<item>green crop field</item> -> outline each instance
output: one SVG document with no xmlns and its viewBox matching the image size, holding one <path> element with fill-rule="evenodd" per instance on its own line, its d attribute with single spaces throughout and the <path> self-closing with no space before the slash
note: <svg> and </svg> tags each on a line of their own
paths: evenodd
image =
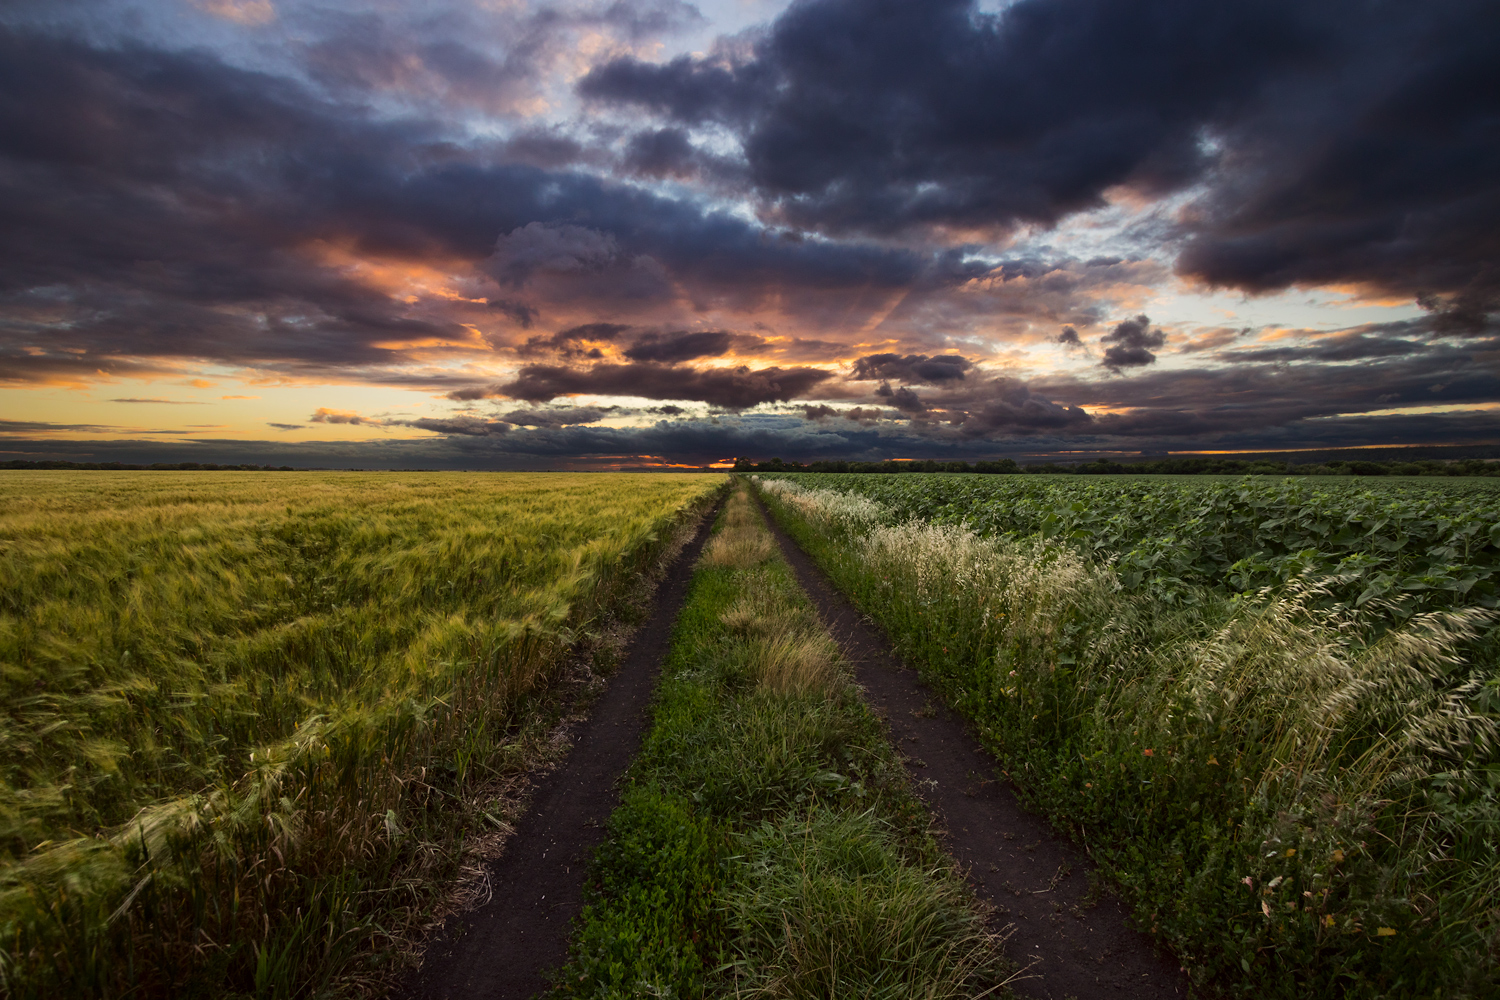
<svg viewBox="0 0 1500 1000">
<path fill-rule="evenodd" d="M 1141 924 L 1165 942 L 1200 985 L 1235 996 L 1481 997 L 1500 987 L 1500 636 L 1494 611 L 1500 498 L 1488 482 L 1150 479 L 936 475 L 797 475 L 760 478 L 758 487 L 780 521 L 976 729 L 1027 798 L 1085 846 L 1123 891 Z"/>
<path fill-rule="evenodd" d="M 471 809 L 465 792 L 493 770 L 525 700 L 602 610 L 654 560 L 676 528 L 724 482 L 723 476 L 480 474 L 7 472 L 0 481 L 0 984 L 10 995 L 275 994 L 309 987 L 358 967 L 420 910 L 421 886 L 450 869 Z"/>
<path fill-rule="evenodd" d="M 1335 595 L 1357 606 L 1382 598 L 1401 617 L 1429 608 L 1500 605 L 1500 479 L 1425 479 L 1134 477 L 807 474 L 794 477 L 804 486 L 852 493 L 879 502 L 893 521 L 913 518 L 937 524 L 963 524 L 983 535 L 1055 538 L 1094 558 L 1113 558 L 1126 586 L 1145 587 L 1166 598 L 1185 593 L 1187 585 L 1208 585 L 1246 591 L 1309 574 L 1325 581 Z"/>
</svg>

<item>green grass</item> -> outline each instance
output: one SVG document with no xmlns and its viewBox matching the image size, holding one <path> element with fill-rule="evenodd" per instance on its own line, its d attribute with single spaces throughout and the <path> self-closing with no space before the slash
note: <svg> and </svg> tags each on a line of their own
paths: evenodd
<svg viewBox="0 0 1500 1000">
<path fill-rule="evenodd" d="M 1358 612 L 1327 606 L 1326 594 L 1305 580 L 1275 592 L 1239 596 L 1197 587 L 1191 601 L 1167 601 L 1122 587 L 1115 566 L 1089 560 L 1061 539 L 983 537 L 961 526 L 893 522 L 890 512 L 864 497 L 768 481 L 761 488 L 777 518 L 978 730 L 1031 803 L 1084 843 L 1125 891 L 1143 925 L 1171 945 L 1198 984 L 1234 996 L 1493 996 L 1499 984 L 1500 914 L 1495 902 L 1500 876 L 1500 689 L 1491 612 L 1480 609 L 1415 615 L 1398 627 L 1371 628 Z"/>
<path fill-rule="evenodd" d="M 777 555 L 761 520 L 743 495 L 733 500 L 693 580 L 659 687 L 653 723 L 591 872 L 590 899 L 577 929 L 569 964 L 557 974 L 558 996 L 968 997 L 984 991 L 1001 972 L 996 947 L 927 830 L 928 816 L 908 790 L 907 778 L 785 563 Z"/>
<path fill-rule="evenodd" d="M 471 794 L 509 765 L 542 708 L 536 697 L 568 650 L 656 557 L 691 508 L 704 504 L 723 476 L 9 472 L 0 479 L 0 952 L 0 980 L 11 996 L 237 995 L 302 996 L 351 978 L 380 978 L 393 949 L 452 877 L 466 834 L 485 812 Z"/>
</svg>

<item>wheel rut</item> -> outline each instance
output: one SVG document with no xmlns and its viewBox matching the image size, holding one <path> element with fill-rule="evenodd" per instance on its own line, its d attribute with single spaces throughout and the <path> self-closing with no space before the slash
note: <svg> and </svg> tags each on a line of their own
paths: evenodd
<svg viewBox="0 0 1500 1000">
<path fill-rule="evenodd" d="M 1127 908 L 1111 894 L 1090 896 L 1090 859 L 1021 806 L 995 760 L 973 736 L 964 720 L 895 656 L 887 639 L 845 598 L 813 561 L 788 537 L 762 503 L 762 509 L 782 551 L 856 675 L 872 708 L 888 722 L 890 738 L 906 759 L 917 790 L 944 828 L 940 838 L 980 898 L 995 907 L 1001 922 L 1011 927 L 1006 950 L 1027 971 L 1010 986 L 1018 995 L 1051 1000 L 1109 998 L 1156 1000 L 1187 997 L 1190 984 L 1179 968 L 1157 952 L 1149 937 L 1130 926 Z"/>
<path fill-rule="evenodd" d="M 683 605 L 694 568 L 723 498 L 705 515 L 692 541 L 679 553 L 658 588 L 652 612 L 632 638 L 621 663 L 580 727 L 565 762 L 539 787 L 503 854 L 488 867 L 492 898 L 480 908 L 454 918 L 432 942 L 421 967 L 409 975 L 398 996 L 413 1000 L 523 1000 L 547 988 L 545 974 L 565 961 L 573 919 L 580 911 L 589 857 L 605 835 L 605 822 L 619 801 L 618 781 L 640 746 L 659 668 L 668 650 L 675 621 Z"/>
</svg>

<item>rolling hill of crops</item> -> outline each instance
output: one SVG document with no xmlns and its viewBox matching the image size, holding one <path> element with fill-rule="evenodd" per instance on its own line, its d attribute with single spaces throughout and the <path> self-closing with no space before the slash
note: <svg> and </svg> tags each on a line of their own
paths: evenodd
<svg viewBox="0 0 1500 1000">
<path fill-rule="evenodd" d="M 143 992 L 268 995 L 314 986 L 377 951 L 396 923 L 390 908 L 411 903 L 462 839 L 466 789 L 490 772 L 524 697 L 552 674 L 569 646 L 661 550 L 678 525 L 724 481 L 721 476 L 288 473 L 12 472 L 0 481 L 0 981 L 12 996 Z"/>
</svg>

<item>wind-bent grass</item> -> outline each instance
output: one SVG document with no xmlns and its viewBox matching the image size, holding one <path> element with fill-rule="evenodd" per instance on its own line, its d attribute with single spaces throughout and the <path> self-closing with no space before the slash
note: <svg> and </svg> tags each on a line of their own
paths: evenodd
<svg viewBox="0 0 1500 1000">
<path fill-rule="evenodd" d="M 558 994 L 585 997 L 734 995 L 748 997 L 972 997 L 997 980 L 998 950 L 927 831 L 928 816 L 909 792 L 898 760 L 839 662 L 835 650 L 744 492 L 733 497 L 697 572 L 664 670 L 652 727 L 592 870 L 593 897 L 580 922 L 569 965 L 558 974 Z"/>
<path fill-rule="evenodd" d="M 1237 597 L 1202 589 L 1191 602 L 1167 604 L 1122 589 L 1114 571 L 1055 541 L 983 538 L 963 527 L 893 523 L 869 500 L 772 480 L 758 486 L 788 530 L 972 719 L 1022 789 L 1112 868 L 1149 927 L 1170 941 L 1197 981 L 1240 995 L 1491 996 L 1498 986 L 1500 860 L 1500 680 L 1494 668 L 1493 611 L 1474 609 L 1416 615 L 1397 628 L 1370 628 L 1360 612 L 1330 610 L 1316 584 L 1299 581 L 1280 591 Z"/>
<path fill-rule="evenodd" d="M 150 994 L 287 995 L 316 989 L 338 975 L 371 973 L 382 942 L 414 918 L 454 864 L 466 827 L 481 816 L 464 793 L 499 764 L 507 728 L 527 721 L 513 714 L 602 610 L 653 560 L 680 523 L 724 480 L 717 476 L 11 472 L 0 479 L 0 877 L 0 982 L 11 996 Z"/>
</svg>

